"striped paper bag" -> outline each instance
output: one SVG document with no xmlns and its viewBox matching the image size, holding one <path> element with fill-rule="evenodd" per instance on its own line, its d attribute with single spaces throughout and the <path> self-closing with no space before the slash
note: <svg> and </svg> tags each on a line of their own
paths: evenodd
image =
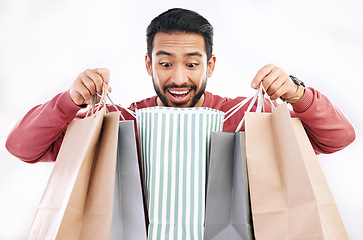
<svg viewBox="0 0 363 240">
<path fill-rule="evenodd" d="M 148 206 L 149 223 L 148 239 L 156 240 L 163 239 L 203 239 L 205 208 L 206 176 L 209 153 L 211 132 L 222 132 L 224 113 L 217 110 L 206 108 L 183 108 L 154 107 L 137 110 L 137 116 L 138 130 L 142 160 L 142 168 Z"/>
</svg>

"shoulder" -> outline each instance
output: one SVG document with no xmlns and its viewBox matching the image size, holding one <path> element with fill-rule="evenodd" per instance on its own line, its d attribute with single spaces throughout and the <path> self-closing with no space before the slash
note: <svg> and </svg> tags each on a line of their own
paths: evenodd
<svg viewBox="0 0 363 240">
<path fill-rule="evenodd" d="M 133 103 L 127 108 L 126 108 L 119 104 L 114 105 L 112 104 L 107 104 L 107 110 L 111 112 L 117 111 L 117 110 L 121 112 L 122 116 L 127 120 L 133 120 L 135 119 L 135 115 L 134 114 L 136 110 L 136 109 L 140 109 L 150 107 L 156 106 L 156 97 L 158 96 L 152 96 L 154 97 L 147 98 Z M 80 117 L 85 117 L 86 112 L 84 112 L 83 115 L 77 116 Z"/>
<path fill-rule="evenodd" d="M 222 97 L 218 95 L 216 95 L 206 91 L 205 94 L 205 100 L 203 106 L 203 107 L 207 107 L 223 111 L 227 111 L 238 103 L 244 100 L 247 97 L 242 97 L 242 96 L 234 98 L 226 97 Z"/>
<path fill-rule="evenodd" d="M 135 111 L 136 109 L 140 109 L 144 108 L 157 106 L 157 102 L 156 101 L 157 97 L 156 95 L 149 98 L 144 99 L 137 102 L 132 103 L 129 108 L 130 110 Z"/>
</svg>

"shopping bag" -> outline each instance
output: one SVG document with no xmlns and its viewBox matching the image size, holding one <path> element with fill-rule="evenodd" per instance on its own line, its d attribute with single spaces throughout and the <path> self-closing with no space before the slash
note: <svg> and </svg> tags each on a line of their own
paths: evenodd
<svg viewBox="0 0 363 240">
<path fill-rule="evenodd" d="M 121 121 L 119 125 L 118 141 L 117 161 L 114 196 L 114 202 L 110 240 L 143 240 L 147 239 L 143 201 L 137 151 L 136 145 L 134 125 L 134 121 Z"/>
<path fill-rule="evenodd" d="M 100 140 L 93 164 L 93 168 L 91 173 L 83 216 L 82 231 L 79 239 L 90 240 L 109 239 L 112 217 L 113 201 L 114 191 L 113 187 L 115 176 L 117 145 L 119 122 L 120 115 L 116 112 L 106 114 L 104 118 L 102 128 Z M 71 239 L 69 237 L 60 239 Z"/>
<path fill-rule="evenodd" d="M 115 113 L 105 114 L 104 108 L 93 115 L 84 119 L 73 120 L 68 127 L 56 161 L 39 206 L 37 210 L 29 236 L 31 240 L 65 239 L 69 240 L 76 239 L 108 239 L 111 225 L 113 198 L 113 187 L 115 175 L 119 113 Z"/>
<path fill-rule="evenodd" d="M 264 240 L 272 239 L 301 240 L 312 239 L 316 240 L 325 239 L 349 239 L 334 200 L 321 168 L 312 148 L 305 131 L 299 119 L 291 119 L 286 103 L 280 105 L 271 113 L 246 113 L 246 150 L 251 202 L 255 237 Z"/>
<path fill-rule="evenodd" d="M 203 239 L 203 228 L 205 212 L 205 204 L 206 172 L 210 146 L 210 136 L 212 131 L 221 131 L 224 112 L 207 108 L 185 108 L 151 107 L 137 110 L 137 124 L 142 160 L 142 171 L 145 184 L 149 218 L 148 239 Z"/>
<path fill-rule="evenodd" d="M 252 222 L 252 219 L 250 207 L 245 149 L 245 136 L 244 132 L 230 133 L 225 132 L 221 133 L 216 132 L 212 134 L 210 160 L 207 185 L 206 206 L 205 233 L 204 240 L 253 240 Z"/>
</svg>

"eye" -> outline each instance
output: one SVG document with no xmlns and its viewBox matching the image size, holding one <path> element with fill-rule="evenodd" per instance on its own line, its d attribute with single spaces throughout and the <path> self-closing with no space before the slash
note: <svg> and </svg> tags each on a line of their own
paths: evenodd
<svg viewBox="0 0 363 240">
<path fill-rule="evenodd" d="M 167 68 L 171 67 L 171 64 L 167 62 L 160 62 L 160 64 L 162 67 Z"/>
<path fill-rule="evenodd" d="M 188 63 L 186 66 L 189 68 L 194 68 L 198 65 L 200 64 L 197 63 Z"/>
</svg>

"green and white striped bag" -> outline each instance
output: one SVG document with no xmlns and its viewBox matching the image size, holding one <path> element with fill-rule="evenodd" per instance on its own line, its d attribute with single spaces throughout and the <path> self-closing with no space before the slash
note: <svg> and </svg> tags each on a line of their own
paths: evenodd
<svg viewBox="0 0 363 240">
<path fill-rule="evenodd" d="M 206 176 L 209 153 L 211 133 L 222 131 L 224 115 L 221 111 L 208 108 L 183 108 L 153 107 L 136 110 L 138 131 L 142 161 L 142 170 L 145 184 L 150 224 L 147 238 L 152 240 L 203 239 L 205 210 Z"/>
</svg>

